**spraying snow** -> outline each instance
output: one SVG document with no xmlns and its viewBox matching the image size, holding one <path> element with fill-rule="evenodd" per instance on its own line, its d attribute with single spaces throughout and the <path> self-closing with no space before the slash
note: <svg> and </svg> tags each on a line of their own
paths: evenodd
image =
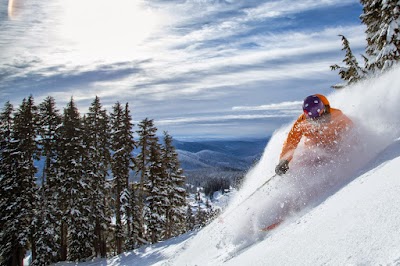
<svg viewBox="0 0 400 266">
<path fill-rule="evenodd" d="M 190 247 L 197 248 L 195 243 L 210 242 L 210 247 L 205 251 L 198 253 L 199 260 L 186 258 L 184 254 L 175 261 L 177 265 L 189 261 L 196 261 L 204 263 L 205 258 L 210 261 L 222 263 L 237 255 L 247 247 L 265 239 L 269 235 L 259 229 L 283 219 L 283 224 L 292 222 L 291 216 L 299 217 L 328 198 L 359 175 L 368 164 L 374 158 L 400 137 L 400 117 L 397 113 L 400 100 L 400 79 L 396 78 L 400 75 L 400 68 L 397 68 L 378 78 L 367 80 L 344 90 L 327 95 L 332 107 L 340 109 L 351 118 L 355 125 L 354 131 L 342 144 L 342 152 L 320 167 L 306 167 L 298 168 L 296 173 L 290 173 L 281 177 L 276 176 L 264 187 L 248 198 L 257 188 L 269 178 L 273 176 L 275 166 L 278 162 L 283 143 L 291 127 L 291 123 L 276 131 L 268 144 L 260 161 L 247 175 L 242 188 L 236 195 L 221 217 L 215 221 L 196 236 L 196 241 Z M 194 252 L 184 252 L 193 257 Z"/>
</svg>

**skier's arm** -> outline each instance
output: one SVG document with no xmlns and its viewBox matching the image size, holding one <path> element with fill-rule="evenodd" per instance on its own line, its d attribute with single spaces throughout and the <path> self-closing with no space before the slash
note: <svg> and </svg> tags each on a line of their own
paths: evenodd
<svg viewBox="0 0 400 266">
<path fill-rule="evenodd" d="M 287 160 L 289 163 L 293 157 L 293 155 L 303 135 L 303 130 L 301 126 L 301 122 L 305 119 L 304 115 L 302 114 L 297 120 L 292 127 L 284 144 L 282 150 L 280 157 L 280 161 Z"/>
</svg>

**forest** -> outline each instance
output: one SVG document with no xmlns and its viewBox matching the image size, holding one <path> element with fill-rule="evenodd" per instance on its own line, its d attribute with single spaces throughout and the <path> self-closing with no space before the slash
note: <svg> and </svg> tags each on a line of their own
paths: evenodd
<svg viewBox="0 0 400 266">
<path fill-rule="evenodd" d="M 45 265 L 59 261 L 78 261 L 97 256 L 105 257 L 137 248 L 145 244 L 155 243 L 176 236 L 205 224 L 211 211 L 203 211 L 199 202 L 197 210 L 187 202 L 186 180 L 179 163 L 172 137 L 165 131 L 160 141 L 153 120 L 146 118 L 137 125 L 135 132 L 128 104 L 123 105 L 117 102 L 109 113 L 103 108 L 99 98 L 95 98 L 86 114 L 81 115 L 72 97 L 62 113 L 57 109 L 54 98 L 49 96 L 43 102 L 36 106 L 32 95 L 22 101 L 16 111 L 10 101 L 5 104 L 0 115 L 0 211 L 0 225 L 2 229 L 0 236 L 0 265 L 20 265 L 27 249 L 32 250 L 32 265 Z M 37 165 L 42 165 L 43 169 L 38 169 Z"/>
</svg>

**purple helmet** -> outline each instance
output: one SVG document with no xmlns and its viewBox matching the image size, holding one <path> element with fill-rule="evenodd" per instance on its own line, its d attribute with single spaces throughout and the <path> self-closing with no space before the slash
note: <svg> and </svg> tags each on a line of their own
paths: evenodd
<svg viewBox="0 0 400 266">
<path fill-rule="evenodd" d="M 315 95 L 311 95 L 306 98 L 305 99 L 303 103 L 303 111 L 307 118 L 315 118 L 320 117 L 323 113 L 325 109 L 324 103 L 322 102 L 320 98 Z"/>
</svg>

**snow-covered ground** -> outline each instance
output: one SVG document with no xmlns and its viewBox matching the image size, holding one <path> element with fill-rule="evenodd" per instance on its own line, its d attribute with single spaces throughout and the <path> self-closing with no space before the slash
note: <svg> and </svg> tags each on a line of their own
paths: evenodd
<svg viewBox="0 0 400 266">
<path fill-rule="evenodd" d="M 378 78 L 369 80 L 347 89 L 328 95 L 332 107 L 339 108 L 351 118 L 357 127 L 355 137 L 347 141 L 342 154 L 331 163 L 317 169 L 302 169 L 282 177 L 275 177 L 265 186 L 249 198 L 252 193 L 273 174 L 283 142 L 290 128 L 290 124 L 278 130 L 271 139 L 260 161 L 247 175 L 243 187 L 231 200 L 224 213 L 209 225 L 199 231 L 190 233 L 177 238 L 114 257 L 79 264 L 80 266 L 99 265 L 119 266 L 124 265 L 354 265 L 400 265 L 400 108 L 400 67 Z M 284 222 L 271 232 L 262 232 L 261 228 L 281 219 L 284 216 Z M 74 263 L 57 263 L 58 266 L 77 265 Z"/>
</svg>

